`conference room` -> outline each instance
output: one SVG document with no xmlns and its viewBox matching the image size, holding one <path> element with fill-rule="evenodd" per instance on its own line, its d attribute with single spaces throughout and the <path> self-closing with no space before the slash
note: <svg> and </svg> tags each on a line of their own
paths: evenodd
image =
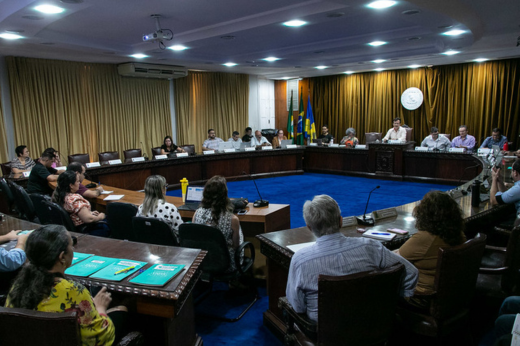
<svg viewBox="0 0 520 346">
<path fill-rule="evenodd" d="M 392 2 L 371 5 L 364 1 L 266 2 L 247 4 L 232 0 L 217 4 L 197 1 L 172 5 L 160 0 L 147 4 L 132 0 L 122 5 L 85 0 L 53 2 L 55 14 L 37 12 L 38 1 L 1 3 L 0 27 L 0 161 L 5 181 L 26 188 L 30 173 L 10 173 L 9 163 L 18 157 L 15 148 L 24 144 L 35 162 L 48 147 L 56 148 L 63 167 L 74 161 L 87 164 L 85 185 L 91 183 L 113 193 L 87 198 L 93 210 L 111 217 L 124 215 L 109 209 L 123 203 L 138 207 L 144 202 L 146 180 L 151 176 L 164 176 L 167 184 L 165 201 L 178 208 L 183 205 L 182 180 L 201 187 L 214 176 L 226 177 L 230 198 L 246 197 L 250 203 L 236 214 L 245 239 L 255 247 L 246 254 L 255 257 L 250 269 L 259 298 L 237 323 L 219 322 L 204 316 L 205 309 L 228 309 L 207 306 L 209 298 L 199 303 L 199 285 L 205 281 L 204 266 L 211 262 L 205 250 L 145 243 L 126 235 L 101 239 L 76 231 L 76 252 L 146 262 L 145 270 L 154 264 L 182 264 L 187 269 L 161 288 L 130 283 L 135 273 L 118 283 L 89 277 L 75 278 L 87 287 L 105 286 L 115 298 L 133 298 L 137 324 L 147 344 L 216 344 L 255 338 L 259 344 L 282 344 L 288 328 L 278 301 L 284 296 L 294 245 L 312 242 L 317 238 L 306 228 L 302 215 L 303 203 L 322 193 L 334 197 L 341 209 L 343 235 L 362 238 L 359 228 L 385 233 L 389 227 L 409 231 L 383 243 L 391 250 L 396 250 L 417 230 L 410 218 L 426 191 L 447 190 L 463 211 L 468 241 L 478 234 L 487 236 L 486 245 L 507 248 L 515 213 L 511 205 L 492 206 L 489 197 L 491 177 L 489 152 L 477 150 L 496 128 L 508 139 L 502 177 L 511 184 L 512 151 L 518 149 L 519 89 L 518 6 L 511 0 L 494 7 L 484 1 Z M 503 299 L 516 293 L 512 284 L 479 306 L 469 299 L 463 323 L 442 342 L 491 345 L 494 341 L 493 324 Z M 254 150 L 232 148 L 202 152 L 210 128 L 226 143 L 237 130 L 241 139 L 249 126 L 271 143 L 278 129 L 294 144 L 278 148 L 266 145 Z M 2 235 L 14 229 L 30 230 L 38 228 L 34 213 L 2 198 Z M 463 124 L 476 143 L 474 152 L 453 146 L 442 152 L 417 148 L 437 127 L 439 135 L 453 143 Z M 398 117 L 407 137 L 402 141 L 382 142 Z M 481 271 L 467 297 L 478 297 L 488 279 Z M 167 135 L 182 150 L 163 155 L 160 149 Z M 401 344 L 436 340 L 413 334 L 390 342 Z M 481 182 L 481 199 L 472 205 L 472 189 L 475 181 Z M 315 143 L 325 125 L 333 143 Z M 119 229 L 132 228 L 132 215 L 118 219 Z M 178 209 L 185 224 L 193 219 L 194 211 Z M 343 138 L 355 133 L 356 146 L 341 144 Z M 269 200 L 268 206 L 254 207 L 256 201 Z M 376 225 L 361 224 L 371 215 Z M 124 196 L 109 202 L 105 197 Z"/>
</svg>

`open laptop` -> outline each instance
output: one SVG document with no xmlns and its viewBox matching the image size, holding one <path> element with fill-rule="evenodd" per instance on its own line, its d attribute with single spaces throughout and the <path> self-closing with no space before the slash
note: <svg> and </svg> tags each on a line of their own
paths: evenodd
<svg viewBox="0 0 520 346">
<path fill-rule="evenodd" d="M 178 207 L 179 210 L 196 210 L 199 206 L 203 196 L 203 192 L 204 188 L 203 186 L 188 186 L 186 194 L 185 204 Z"/>
<path fill-rule="evenodd" d="M 220 151 L 224 151 L 226 149 L 234 149 L 233 143 L 229 142 L 220 142 L 218 145 L 218 150 Z"/>
<path fill-rule="evenodd" d="M 251 142 L 244 142 L 240 143 L 240 149 L 243 150 L 246 148 L 252 147 L 251 146 Z"/>
<path fill-rule="evenodd" d="M 287 145 L 291 145 L 293 144 L 293 140 L 292 139 L 290 140 L 282 140 L 280 144 L 281 148 L 287 148 Z"/>
<path fill-rule="evenodd" d="M 313 143 L 315 143 L 319 146 L 322 146 L 323 144 L 322 139 L 315 139 L 314 138 Z"/>
</svg>

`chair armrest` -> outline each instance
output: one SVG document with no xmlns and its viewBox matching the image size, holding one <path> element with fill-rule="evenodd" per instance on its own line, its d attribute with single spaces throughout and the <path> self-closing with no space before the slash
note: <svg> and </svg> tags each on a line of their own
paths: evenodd
<svg viewBox="0 0 520 346">
<path fill-rule="evenodd" d="M 415 291 L 413 296 L 424 298 L 428 297 L 432 297 L 432 298 L 436 296 L 437 292 L 436 291 L 428 292 L 419 292 Z"/>
<path fill-rule="evenodd" d="M 300 313 L 295 312 L 291 305 L 288 301 L 286 297 L 280 297 L 278 301 L 278 307 L 283 311 L 287 326 L 288 330 L 287 333 L 293 333 L 294 329 L 293 324 L 296 323 L 302 332 L 316 341 L 317 333 L 317 323 L 314 321 L 309 319 L 305 313 L 300 314 Z"/>
<path fill-rule="evenodd" d="M 512 229 L 508 229 L 496 226 L 495 228 L 494 226 L 494 232 L 498 233 L 507 237 L 509 237 L 511 235 Z"/>
<path fill-rule="evenodd" d="M 485 248 L 487 250 L 494 251 L 503 252 L 505 253 L 507 249 L 505 248 L 507 247 L 500 247 L 488 245 L 486 245 Z"/>
<path fill-rule="evenodd" d="M 144 345 L 144 337 L 140 332 L 134 331 L 135 332 L 131 332 L 122 338 L 116 346 L 139 346 Z"/>
<path fill-rule="evenodd" d="M 498 275 L 502 274 L 508 270 L 509 270 L 509 267 L 505 266 L 507 267 L 490 268 L 492 267 L 483 267 L 479 268 L 479 274 L 485 274 Z"/>
<path fill-rule="evenodd" d="M 248 271 L 253 264 L 255 260 L 255 249 L 253 244 L 247 241 L 244 241 L 235 251 L 234 259 L 236 267 L 241 274 L 242 274 Z M 241 257 L 241 255 L 242 251 L 247 247 L 248 247 L 250 251 L 250 257 L 245 257 L 244 255 L 244 259 L 243 264 L 240 263 Z"/>
</svg>

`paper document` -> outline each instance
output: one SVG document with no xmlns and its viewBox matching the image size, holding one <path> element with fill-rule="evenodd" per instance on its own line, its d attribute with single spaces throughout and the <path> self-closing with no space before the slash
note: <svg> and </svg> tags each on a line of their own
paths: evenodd
<svg viewBox="0 0 520 346">
<path fill-rule="evenodd" d="M 106 195 L 113 193 L 113 191 L 102 191 L 101 194 L 108 194 Z"/>
<path fill-rule="evenodd" d="M 393 239 L 396 235 L 395 233 L 391 233 L 387 231 L 367 230 L 369 231 L 364 232 L 363 235 L 364 237 L 368 237 L 381 240 L 389 240 Z"/>
<path fill-rule="evenodd" d="M 285 246 L 289 249 L 294 252 L 295 252 L 301 249 L 309 246 L 314 244 L 316 242 L 314 241 L 312 242 L 303 243 L 299 244 Z"/>
<path fill-rule="evenodd" d="M 104 200 L 106 201 L 119 200 L 123 198 L 125 196 L 123 195 L 109 195 L 111 196 L 107 196 Z"/>
</svg>

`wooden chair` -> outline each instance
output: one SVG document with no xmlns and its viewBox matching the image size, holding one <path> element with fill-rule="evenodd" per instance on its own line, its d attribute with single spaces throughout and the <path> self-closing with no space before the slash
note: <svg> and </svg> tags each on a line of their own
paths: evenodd
<svg viewBox="0 0 520 346">
<path fill-rule="evenodd" d="M 116 160 L 120 158 L 119 154 L 120 153 L 116 151 L 112 151 L 110 152 L 106 152 L 98 153 L 98 156 L 100 164 L 103 165 L 108 164 L 108 161 L 112 160 Z"/>
<path fill-rule="evenodd" d="M 318 323 L 309 319 L 305 313 L 301 314 L 295 312 L 285 296 L 279 299 L 279 306 L 284 312 L 286 319 L 287 334 L 285 338 L 287 345 L 371 345 L 384 343 L 391 335 L 400 288 L 401 278 L 404 271 L 404 265 L 399 264 L 386 269 L 341 276 L 320 275 L 318 279 Z"/>
<path fill-rule="evenodd" d="M 124 162 L 132 162 L 132 158 L 140 157 L 142 156 L 142 152 L 141 149 L 129 149 L 123 151 L 125 160 Z"/>
<path fill-rule="evenodd" d="M 84 163 L 82 164 L 90 163 L 90 158 L 89 154 L 74 154 L 72 155 L 68 155 L 68 163 L 77 162 Z"/>
<path fill-rule="evenodd" d="M 367 144 L 375 142 L 378 140 L 380 143 L 382 140 L 382 133 L 372 132 L 368 133 L 365 133 L 365 143 Z"/>
<path fill-rule="evenodd" d="M 159 219 L 147 217 L 134 216 L 132 219 L 133 232 L 137 241 L 143 243 L 170 246 L 180 246 L 170 226 L 165 222 Z"/>
<path fill-rule="evenodd" d="M 413 128 L 407 127 L 406 129 L 405 127 L 406 133 L 406 140 L 407 142 L 415 140 L 414 139 L 414 135 Z"/>
<path fill-rule="evenodd" d="M 431 299 L 430 307 L 425 311 L 420 311 L 409 306 L 398 306 L 398 314 L 402 319 L 404 327 L 418 334 L 436 338 L 439 345 L 443 345 L 443 337 L 455 331 L 465 327 L 469 338 L 471 339 L 469 328 L 469 304 L 475 289 L 480 264 L 485 247 L 486 236 L 478 234 L 476 237 L 458 246 L 447 248 L 440 248 L 439 252 L 434 285 L 434 292 L 430 295 L 420 295 Z"/>
<path fill-rule="evenodd" d="M 111 238 L 133 241 L 137 241 L 133 228 L 132 218 L 137 214 L 138 209 L 135 205 L 128 203 L 115 202 L 107 203 L 106 210 L 106 219 L 111 231 Z"/>
</svg>

